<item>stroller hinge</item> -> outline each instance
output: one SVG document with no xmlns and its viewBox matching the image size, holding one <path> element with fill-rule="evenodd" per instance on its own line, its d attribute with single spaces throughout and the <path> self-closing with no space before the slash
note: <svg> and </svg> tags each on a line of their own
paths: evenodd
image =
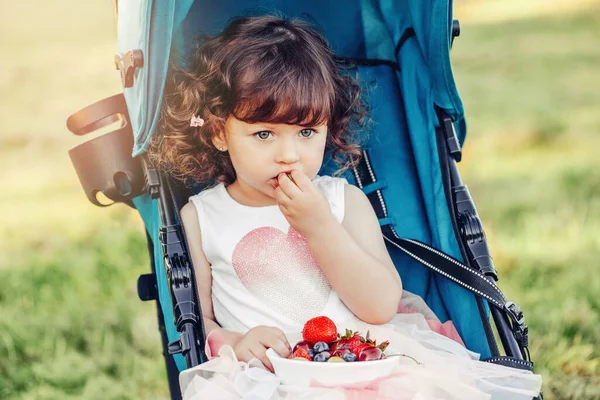
<svg viewBox="0 0 600 400">
<path fill-rule="evenodd" d="M 159 231 L 159 237 L 163 250 L 165 267 L 170 290 L 174 316 L 174 321 L 177 331 L 181 332 L 180 338 L 170 343 L 168 349 L 170 354 L 182 353 L 186 359 L 188 368 L 199 364 L 198 351 L 199 344 L 197 336 L 201 329 L 200 318 L 200 310 L 195 300 L 195 290 L 192 275 L 193 271 L 183 241 L 183 232 L 180 224 L 161 227 Z"/>
<path fill-rule="evenodd" d="M 498 278 L 493 261 L 490 254 L 482 224 L 478 215 L 473 201 L 468 189 L 465 185 L 452 187 L 457 213 L 457 220 L 460 234 L 467 248 L 471 260 L 476 268 L 483 273 L 497 281 Z"/>
<path fill-rule="evenodd" d="M 180 332 L 184 324 L 189 323 L 197 324 L 198 320 L 197 316 L 198 312 L 194 298 L 194 289 L 191 275 L 192 271 L 187 253 L 186 253 L 181 239 L 183 234 L 179 225 L 174 226 L 169 226 L 160 228 L 160 240 L 163 247 L 163 254 L 165 254 L 165 265 L 174 307 L 175 325 Z"/>
</svg>

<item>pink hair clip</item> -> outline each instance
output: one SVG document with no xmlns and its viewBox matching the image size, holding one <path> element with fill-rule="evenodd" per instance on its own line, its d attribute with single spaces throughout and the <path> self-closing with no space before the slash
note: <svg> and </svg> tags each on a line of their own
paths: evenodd
<svg viewBox="0 0 600 400">
<path fill-rule="evenodd" d="M 192 127 L 202 127 L 205 121 L 199 116 L 194 116 L 191 118 L 190 125 Z"/>
</svg>

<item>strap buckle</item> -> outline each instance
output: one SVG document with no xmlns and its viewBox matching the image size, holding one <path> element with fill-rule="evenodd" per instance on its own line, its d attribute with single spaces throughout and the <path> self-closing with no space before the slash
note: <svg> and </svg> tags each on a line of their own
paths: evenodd
<svg viewBox="0 0 600 400">
<path fill-rule="evenodd" d="M 516 303 L 509 301 L 505 304 L 504 308 L 512 322 L 512 330 L 516 340 L 520 347 L 524 349 L 528 348 L 528 326 L 526 325 L 524 315 L 522 310 Z"/>
<path fill-rule="evenodd" d="M 525 325 L 525 321 L 523 312 L 521 308 L 516 304 L 514 302 L 508 301 L 505 305 L 505 309 L 513 322 L 514 323 L 520 326 Z"/>
</svg>

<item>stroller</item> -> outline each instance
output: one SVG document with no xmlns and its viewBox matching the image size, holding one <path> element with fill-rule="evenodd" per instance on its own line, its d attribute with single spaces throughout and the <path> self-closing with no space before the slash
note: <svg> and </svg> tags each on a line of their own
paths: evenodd
<svg viewBox="0 0 600 400">
<path fill-rule="evenodd" d="M 486 242 L 484 232 L 467 187 L 462 182 L 457 169 L 466 132 L 463 107 L 453 80 L 449 52 L 453 41 L 460 33 L 458 21 L 452 19 L 452 0 L 443 0 L 295 1 L 224 0 L 217 2 L 185 0 L 170 2 L 148 1 L 142 2 L 118 2 L 118 40 L 115 61 L 125 91 L 89 106 L 70 116 L 66 124 L 73 134 L 84 135 L 119 121 L 121 127 L 71 149 L 70 155 L 88 199 L 97 206 L 107 206 L 97 198 L 100 193 L 115 203 L 124 203 L 138 210 L 145 224 L 152 272 L 138 277 L 138 293 L 141 300 L 156 300 L 159 324 L 172 399 L 181 398 L 177 374 L 205 361 L 205 332 L 192 264 L 178 214 L 188 197 L 201 187 L 190 188 L 150 166 L 144 154 L 157 127 L 169 62 L 185 54 L 198 34 L 217 34 L 232 16 L 277 11 L 289 17 L 299 16 L 316 24 L 326 36 L 337 56 L 354 65 L 361 80 L 369 84 L 368 101 L 374 123 L 364 147 L 362 162 L 342 176 L 365 192 L 377 215 L 390 254 L 407 290 L 422 297 L 442 322 L 451 318 L 468 349 L 481 354 L 481 360 L 533 371 L 528 349 L 528 330 L 520 307 L 506 299 L 495 284 L 498 278 Z M 331 161 L 324 164 L 321 174 L 329 174 L 337 167 Z M 500 342 L 495 339 L 492 322 Z"/>
</svg>

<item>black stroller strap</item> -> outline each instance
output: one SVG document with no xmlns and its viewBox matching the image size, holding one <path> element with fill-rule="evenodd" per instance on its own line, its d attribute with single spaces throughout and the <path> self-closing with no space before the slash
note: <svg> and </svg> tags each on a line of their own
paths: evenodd
<svg viewBox="0 0 600 400">
<path fill-rule="evenodd" d="M 367 196 L 378 218 L 383 225 L 382 230 L 384 238 L 388 243 L 395 246 L 420 263 L 469 290 L 477 296 L 486 300 L 498 308 L 503 310 L 512 304 L 508 302 L 493 281 L 489 280 L 485 275 L 450 256 L 424 243 L 411 239 L 403 239 L 398 236 L 392 226 L 384 223 L 388 218 L 387 210 L 380 189 L 368 191 Z M 377 182 L 367 151 L 363 151 L 362 157 L 359 163 L 354 166 L 353 171 L 358 187 L 364 190 Z"/>
<path fill-rule="evenodd" d="M 533 363 L 529 361 L 525 360 L 519 360 L 512 357 L 502 356 L 498 356 L 496 357 L 492 357 L 481 361 L 509 367 L 519 369 L 530 371 L 533 371 Z"/>
<path fill-rule="evenodd" d="M 527 329 L 521 309 L 515 304 L 506 299 L 493 280 L 446 254 L 419 241 L 399 238 L 391 226 L 382 227 L 384 240 L 403 251 L 407 255 L 441 275 L 467 289 L 479 297 L 488 301 L 488 303 L 506 312 L 513 325 L 513 333 L 518 344 L 526 350 L 528 344 Z M 506 356 L 495 356 L 482 361 L 525 370 L 533 371 L 533 362 Z"/>
<path fill-rule="evenodd" d="M 403 251 L 403 252 L 423 265 L 451 280 L 469 290 L 477 296 L 486 300 L 501 309 L 505 309 L 507 305 L 507 301 L 494 282 L 478 271 L 471 268 L 450 256 L 424 243 L 411 239 L 405 239 L 397 237 L 393 229 L 389 226 L 385 226 L 381 228 L 384 232 L 384 239 L 389 243 Z"/>
<path fill-rule="evenodd" d="M 513 354 L 521 354 L 529 359 L 528 350 L 528 329 L 521 309 L 514 303 L 507 300 L 495 283 L 494 279 L 437 249 L 417 240 L 400 238 L 393 226 L 393 219 L 388 216 L 387 209 L 382 192 L 382 187 L 378 187 L 376 178 L 367 151 L 363 150 L 362 159 L 353 166 L 353 172 L 358 187 L 364 191 L 371 204 L 380 223 L 384 239 L 389 246 L 394 246 L 421 264 L 468 290 L 476 296 L 486 334 L 494 357 L 489 362 L 507 362 L 496 358 L 499 353 L 482 300 L 486 300 L 492 308 L 492 314 L 499 315 L 502 319 L 501 323 L 511 323 L 507 328 L 511 330 L 518 347 L 509 358 L 519 361 L 521 357 L 512 357 Z M 500 334 L 503 344 L 506 346 L 511 343 Z M 523 364 L 518 365 L 526 369 Z"/>
</svg>

